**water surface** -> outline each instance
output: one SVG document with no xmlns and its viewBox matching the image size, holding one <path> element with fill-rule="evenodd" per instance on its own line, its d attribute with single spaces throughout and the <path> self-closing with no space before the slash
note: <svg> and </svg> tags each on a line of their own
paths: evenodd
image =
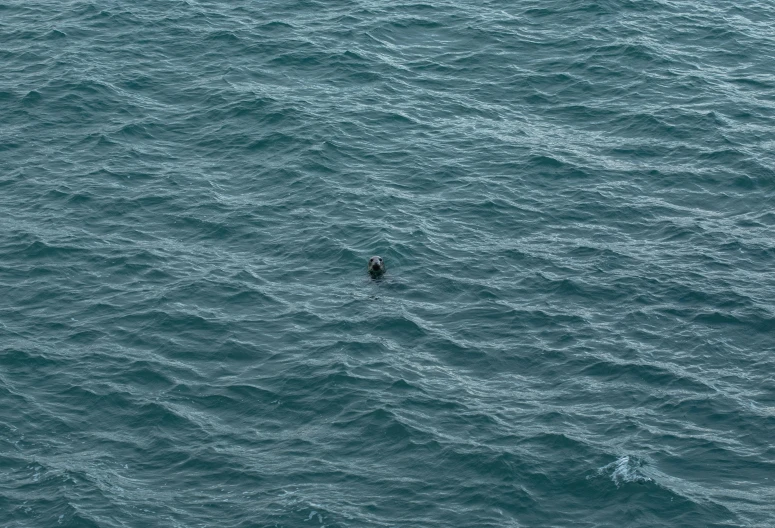
<svg viewBox="0 0 775 528">
<path fill-rule="evenodd" d="M 775 8 L 768 2 L 624 1 L 252 1 L 0 2 L 0 526 L 145 527 L 562 527 L 769 527 L 775 524 L 775 236 L 775 31 Z M 389 271 L 379 282 L 369 279 L 365 262 L 373 254 L 384 256 Z"/>
</svg>

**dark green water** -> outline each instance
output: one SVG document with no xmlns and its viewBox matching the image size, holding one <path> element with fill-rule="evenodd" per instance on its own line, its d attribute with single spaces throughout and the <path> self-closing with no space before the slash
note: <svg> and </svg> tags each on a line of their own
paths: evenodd
<svg viewBox="0 0 775 528">
<path fill-rule="evenodd" d="M 775 8 L 772 2 L 624 1 L 245 1 L 29 2 L 0 0 L 0 527 L 14 527 L 773 527 L 775 515 Z M 373 254 L 384 256 L 389 271 L 380 281 L 369 278 L 365 262 Z"/>
</svg>

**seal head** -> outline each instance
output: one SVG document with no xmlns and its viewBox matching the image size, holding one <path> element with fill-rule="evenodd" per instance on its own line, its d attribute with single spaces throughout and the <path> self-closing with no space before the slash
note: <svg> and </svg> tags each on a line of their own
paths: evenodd
<svg viewBox="0 0 775 528">
<path fill-rule="evenodd" d="M 373 276 L 378 276 L 384 273 L 385 267 L 382 257 L 378 256 L 372 256 L 368 262 L 368 269 L 369 273 Z"/>
</svg>

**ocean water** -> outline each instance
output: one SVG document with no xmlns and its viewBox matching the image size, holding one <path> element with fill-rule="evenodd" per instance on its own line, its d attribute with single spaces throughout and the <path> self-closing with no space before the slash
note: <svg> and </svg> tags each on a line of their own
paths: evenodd
<svg viewBox="0 0 775 528">
<path fill-rule="evenodd" d="M 775 519 L 775 4 L 767 1 L 618 0 L 202 1 L 0 1 L 0 527 L 773 527 Z M 366 260 L 374 254 L 383 256 L 389 271 L 377 280 L 367 275 Z"/>
</svg>

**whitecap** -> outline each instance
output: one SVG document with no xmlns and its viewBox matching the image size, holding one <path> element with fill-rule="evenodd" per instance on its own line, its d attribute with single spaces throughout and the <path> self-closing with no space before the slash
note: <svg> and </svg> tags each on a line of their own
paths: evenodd
<svg viewBox="0 0 775 528">
<path fill-rule="evenodd" d="M 624 455 L 617 459 L 617 460 L 598 469 L 598 474 L 608 474 L 617 487 L 625 483 L 637 482 L 641 483 L 646 482 L 650 482 L 652 479 L 645 475 L 641 470 L 645 465 L 643 461 L 634 456 Z"/>
</svg>

